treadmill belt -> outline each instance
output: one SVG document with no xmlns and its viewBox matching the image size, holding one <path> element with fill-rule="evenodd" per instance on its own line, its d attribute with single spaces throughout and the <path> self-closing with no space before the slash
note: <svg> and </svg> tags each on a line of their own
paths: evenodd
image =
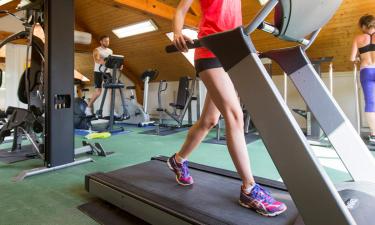
<svg viewBox="0 0 375 225">
<path fill-rule="evenodd" d="M 178 217 L 183 215 L 184 219 L 191 218 L 190 224 L 198 221 L 203 224 L 236 224 L 259 225 L 292 225 L 298 214 L 297 210 L 289 194 L 283 190 L 271 188 L 266 188 L 272 192 L 274 197 L 286 203 L 288 207 L 288 211 L 280 216 L 269 218 L 261 216 L 251 210 L 241 207 L 238 203 L 241 181 L 232 177 L 211 173 L 191 168 L 190 171 L 193 176 L 195 181 L 194 185 L 186 187 L 182 187 L 176 183 L 174 174 L 169 170 L 164 162 L 156 160 L 151 161 L 111 172 L 88 175 L 87 180 L 86 187 L 90 192 L 90 185 L 97 182 L 109 186 L 116 192 L 120 192 L 144 202 L 147 198 L 147 203 L 158 209 Z M 136 215 L 137 217 L 142 218 L 142 215 Z"/>
</svg>

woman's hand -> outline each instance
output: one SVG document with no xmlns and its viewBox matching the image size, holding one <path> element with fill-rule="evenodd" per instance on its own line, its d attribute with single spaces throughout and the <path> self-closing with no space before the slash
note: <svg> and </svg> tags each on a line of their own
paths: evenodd
<svg viewBox="0 0 375 225">
<path fill-rule="evenodd" d="M 192 44 L 194 43 L 193 40 L 188 37 L 184 35 L 180 32 L 175 32 L 174 35 L 173 43 L 179 51 L 184 52 L 188 52 L 189 50 L 188 46 L 187 46 L 186 42 L 188 42 Z"/>
</svg>

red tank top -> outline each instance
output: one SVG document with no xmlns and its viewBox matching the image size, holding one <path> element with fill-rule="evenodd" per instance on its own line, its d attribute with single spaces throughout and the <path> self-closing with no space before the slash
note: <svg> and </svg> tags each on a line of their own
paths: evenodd
<svg viewBox="0 0 375 225">
<path fill-rule="evenodd" d="M 212 34 L 225 31 L 230 30 L 242 25 L 242 15 L 241 0 L 200 0 L 201 7 L 202 11 L 202 17 L 200 22 L 199 29 L 198 38 L 200 38 Z M 195 51 L 195 60 L 205 58 L 214 58 L 215 56 L 212 52 L 205 48 L 197 48 Z"/>
</svg>

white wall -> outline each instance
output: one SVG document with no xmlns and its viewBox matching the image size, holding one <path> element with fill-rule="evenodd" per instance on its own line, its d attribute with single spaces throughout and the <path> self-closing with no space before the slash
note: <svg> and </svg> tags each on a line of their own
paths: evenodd
<svg viewBox="0 0 375 225">
<path fill-rule="evenodd" d="M 3 82 L 2 88 L 0 88 L 0 109 L 5 110 L 8 106 L 12 106 L 17 107 L 26 108 L 27 106 L 19 101 L 17 93 L 19 83 L 21 76 L 24 71 L 26 67 L 26 46 L 22 45 L 7 44 L 6 51 L 6 59 Z"/>
<path fill-rule="evenodd" d="M 356 123 L 356 113 L 355 90 L 353 78 L 353 71 L 347 72 L 338 72 L 334 73 L 333 86 L 333 93 L 335 99 L 338 103 L 348 118 L 355 127 Z M 306 109 L 306 106 L 303 100 L 290 80 L 288 80 L 288 89 L 287 102 L 290 109 L 297 108 L 302 109 Z M 284 80 L 283 76 L 274 76 L 273 79 L 281 94 L 283 94 L 283 85 Z M 306 127 L 305 120 L 301 116 L 297 115 L 293 111 L 293 114 L 301 127 Z M 324 83 L 328 86 L 328 74 L 323 74 L 323 79 Z M 363 106 L 362 90 L 360 91 L 360 98 Z M 365 120 L 362 126 L 367 126 Z M 361 106 L 361 112 L 363 113 L 364 109 Z"/>
</svg>

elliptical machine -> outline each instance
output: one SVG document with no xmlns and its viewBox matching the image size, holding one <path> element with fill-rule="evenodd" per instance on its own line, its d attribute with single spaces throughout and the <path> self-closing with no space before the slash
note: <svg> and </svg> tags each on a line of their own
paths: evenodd
<svg viewBox="0 0 375 225">
<path fill-rule="evenodd" d="M 126 120 L 130 118 L 129 114 L 126 107 L 124 94 L 123 93 L 123 88 L 126 86 L 122 83 L 121 83 L 117 75 L 124 61 L 124 56 L 120 55 L 109 55 L 105 60 L 105 65 L 106 69 L 102 72 L 105 82 L 103 86 L 104 90 L 103 98 L 102 98 L 99 110 L 97 110 L 96 114 L 97 118 L 102 119 L 108 119 L 108 123 L 104 130 L 97 130 L 100 131 L 107 131 L 111 133 L 124 131 L 123 127 L 114 128 L 115 120 Z M 115 106 L 116 90 L 118 90 L 120 94 L 122 107 L 123 108 L 123 112 L 122 116 L 115 118 Z M 111 91 L 110 113 L 109 117 L 103 117 L 103 108 L 106 98 L 108 91 L 109 88 Z M 108 76 L 107 70 L 112 68 L 112 76 Z"/>
<path fill-rule="evenodd" d="M 130 86 L 126 87 L 126 89 L 131 91 L 131 95 L 129 99 L 126 99 L 126 105 L 128 113 L 130 117 L 126 122 L 128 124 L 135 124 L 141 127 L 152 125 L 156 122 L 150 120 L 150 116 L 148 112 L 148 102 L 149 82 L 150 82 L 154 80 L 158 77 L 159 71 L 155 69 L 148 69 L 142 74 L 140 78 L 144 83 L 143 102 L 143 106 L 136 101 L 134 91 L 135 90 L 135 86 Z"/>
</svg>

